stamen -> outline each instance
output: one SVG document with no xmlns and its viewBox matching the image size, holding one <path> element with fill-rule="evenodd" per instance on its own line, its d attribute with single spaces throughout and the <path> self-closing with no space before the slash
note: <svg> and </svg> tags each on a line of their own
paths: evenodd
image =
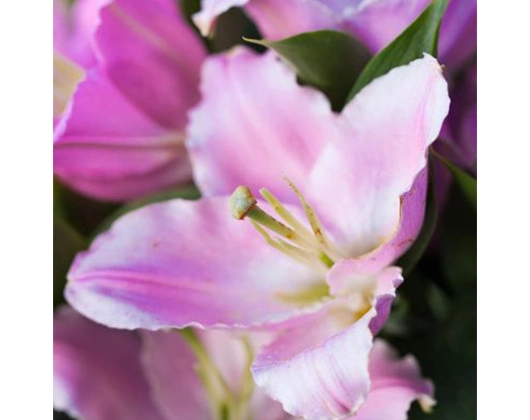
<svg viewBox="0 0 530 420">
<path fill-rule="evenodd" d="M 244 219 L 250 209 L 254 207 L 257 203 L 257 201 L 248 187 L 238 186 L 234 191 L 230 199 L 230 204 L 232 216 L 237 219 L 240 220 Z"/>
<path fill-rule="evenodd" d="M 261 188 L 259 191 L 263 197 L 274 209 L 283 219 L 289 225 L 295 230 L 308 238 L 311 238 L 311 232 L 291 214 L 271 192 L 264 188 Z"/>
<path fill-rule="evenodd" d="M 235 218 L 240 220 L 248 217 L 259 224 L 264 226 L 276 233 L 293 241 L 297 241 L 299 239 L 299 235 L 293 230 L 281 222 L 272 217 L 257 206 L 257 201 L 248 187 L 240 186 L 235 190 L 230 199 L 231 210 L 232 214 Z"/>
<path fill-rule="evenodd" d="M 319 264 L 315 264 L 314 258 L 313 254 L 309 253 L 278 238 L 273 238 L 268 234 L 266 230 L 253 220 L 250 221 L 256 229 L 264 238 L 269 245 L 278 250 L 282 252 L 292 258 L 304 264 L 308 265 L 317 270 L 321 270 L 322 267 Z"/>
<path fill-rule="evenodd" d="M 280 243 L 280 239 L 274 239 L 268 234 L 266 230 L 261 227 L 258 223 L 253 220 L 250 221 L 256 229 L 264 238 L 269 245 L 283 252 L 288 254 L 288 255 L 305 263 L 306 262 L 305 258 L 306 256 L 293 251 L 295 250 L 302 251 L 292 245 L 292 249 L 288 249 L 283 245 L 287 242 Z"/>
<path fill-rule="evenodd" d="M 323 246 L 327 246 L 326 239 L 323 232 L 323 229 L 318 219 L 314 210 L 307 202 L 301 193 L 295 185 L 287 178 L 285 179 L 289 186 L 294 192 L 297 196 L 308 218 L 309 222 L 314 234 L 317 239 Z"/>
<path fill-rule="evenodd" d="M 246 217 L 250 218 L 253 225 L 264 238 L 268 244 L 281 251 L 287 255 L 305 264 L 322 269 L 321 263 L 328 268 L 332 267 L 334 263 L 333 257 L 340 258 L 339 254 L 332 249 L 324 233 L 323 227 L 318 219 L 314 210 L 305 199 L 301 193 L 291 181 L 287 180 L 288 184 L 293 190 L 299 199 L 309 222 L 312 232 L 293 216 L 271 192 L 264 188 L 260 189 L 261 194 L 285 223 L 278 220 L 264 211 L 257 205 L 257 201 L 248 187 L 240 186 L 236 188 L 230 199 L 231 211 L 233 216 L 240 220 Z M 278 234 L 281 238 L 274 238 L 265 230 L 267 229 Z M 285 238 L 290 242 L 280 239 Z"/>
</svg>

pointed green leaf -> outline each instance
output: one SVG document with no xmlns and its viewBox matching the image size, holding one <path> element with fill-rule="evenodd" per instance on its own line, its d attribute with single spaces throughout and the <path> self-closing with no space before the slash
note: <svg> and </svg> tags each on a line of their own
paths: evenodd
<svg viewBox="0 0 530 420">
<path fill-rule="evenodd" d="M 303 33 L 292 37 L 277 41 L 245 39 L 246 41 L 273 49 L 277 54 L 294 68 L 300 80 L 321 90 L 330 100 L 334 109 L 338 110 L 342 108 L 347 94 L 369 59 L 369 53 L 359 41 L 346 33 L 329 30 Z"/>
<path fill-rule="evenodd" d="M 433 151 L 433 153 L 448 169 L 451 173 L 454 179 L 460 188 L 462 192 L 469 202 L 473 207 L 476 213 L 477 209 L 477 179 L 473 177 L 442 156 L 438 152 Z"/>
<path fill-rule="evenodd" d="M 444 213 L 443 228 L 441 229 L 440 242 L 440 249 L 441 269 L 444 276 L 452 290 L 459 292 L 476 288 L 477 270 L 477 215 L 475 210 L 463 196 L 462 190 L 455 188 L 451 192 Z"/>
<path fill-rule="evenodd" d="M 421 58 L 425 52 L 435 56 L 437 55 L 438 34 L 441 21 L 446 8 L 448 0 L 432 0 L 431 2 L 422 13 L 412 24 L 384 49 L 371 59 L 357 79 L 355 84 L 347 98 L 347 103 L 365 86 L 376 78 L 385 74 L 395 67 L 405 65 L 416 59 Z"/>
</svg>

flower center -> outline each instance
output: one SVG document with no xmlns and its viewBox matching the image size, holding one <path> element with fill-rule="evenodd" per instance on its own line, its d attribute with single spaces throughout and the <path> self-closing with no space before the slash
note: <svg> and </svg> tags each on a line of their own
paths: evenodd
<svg viewBox="0 0 530 420">
<path fill-rule="evenodd" d="M 278 198 L 265 188 L 259 190 L 260 194 L 271 206 L 283 222 L 272 216 L 259 207 L 256 199 L 248 187 L 242 186 L 237 187 L 230 198 L 231 211 L 234 218 L 241 220 L 248 217 L 255 228 L 264 238 L 268 244 L 294 259 L 320 269 L 327 269 L 333 266 L 336 261 L 342 258 L 341 254 L 332 246 L 312 206 L 308 203 L 299 190 L 292 182 L 286 179 L 289 186 L 297 196 L 308 220 L 311 230 L 305 226 L 282 205 Z M 269 232 L 274 232 L 277 236 L 272 237 Z"/>
</svg>

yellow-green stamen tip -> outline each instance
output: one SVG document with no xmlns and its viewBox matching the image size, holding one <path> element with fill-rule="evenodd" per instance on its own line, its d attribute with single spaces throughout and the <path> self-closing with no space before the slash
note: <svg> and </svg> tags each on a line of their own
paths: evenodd
<svg viewBox="0 0 530 420">
<path fill-rule="evenodd" d="M 257 201 L 248 187 L 242 186 L 238 186 L 230 197 L 230 205 L 231 213 L 233 217 L 239 220 L 244 219 L 250 210 L 256 205 Z"/>
</svg>

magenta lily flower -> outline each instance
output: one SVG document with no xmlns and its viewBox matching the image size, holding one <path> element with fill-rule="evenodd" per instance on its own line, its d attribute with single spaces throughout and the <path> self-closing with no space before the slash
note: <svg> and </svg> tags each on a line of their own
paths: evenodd
<svg viewBox="0 0 530 420">
<path fill-rule="evenodd" d="M 75 418 L 104 420 L 119 419 L 144 420 L 205 419 L 237 419 L 278 420 L 291 418 L 277 403 L 268 398 L 254 386 L 248 367 L 251 358 L 253 337 L 222 331 L 199 331 L 197 335 L 191 332 L 186 333 L 187 339 L 175 332 L 156 332 L 142 331 L 138 334 L 131 332 L 106 328 L 83 317 L 69 307 L 62 307 L 54 316 L 54 408 L 66 412 Z M 421 377 L 413 380 L 421 386 Z"/>
<path fill-rule="evenodd" d="M 62 307 L 54 316 L 54 408 L 66 412 L 75 418 L 98 419 L 164 420 L 183 419 L 224 419 L 235 420 L 251 418 L 259 420 L 286 420 L 293 417 L 281 410 L 281 405 L 266 397 L 258 388 L 254 387 L 248 366 L 255 344 L 263 339 L 259 336 L 243 333 L 220 331 L 197 331 L 197 335 L 186 333 L 187 339 L 175 332 L 165 331 L 135 333 L 107 328 L 92 322 L 67 307 Z M 369 369 L 373 384 L 367 400 L 355 418 L 359 420 L 372 420 L 378 416 L 390 420 L 396 419 L 407 410 L 411 402 L 417 398 L 424 407 L 432 405 L 432 383 L 422 378 L 416 361 L 410 356 L 400 360 L 392 349 L 383 341 L 377 340 L 370 356 Z"/>
<path fill-rule="evenodd" d="M 57 77 L 59 86 L 66 85 L 56 113 L 61 115 L 54 132 L 54 173 L 65 183 L 84 194 L 106 201 L 123 201 L 174 186 L 191 180 L 191 170 L 184 144 L 184 133 L 189 109 L 199 101 L 199 86 L 200 69 L 206 54 L 202 43 L 184 19 L 177 3 L 172 0 L 85 0 L 77 5 L 74 23 L 80 22 L 69 42 L 57 41 L 60 46 L 68 45 L 67 51 L 85 50 L 84 58 L 75 62 L 61 59 L 66 77 Z M 57 40 L 64 39 L 64 30 L 58 30 Z M 55 19 L 59 28 L 62 19 Z"/>
<path fill-rule="evenodd" d="M 410 246 L 419 231 L 424 210 L 426 150 L 438 134 L 449 105 L 446 83 L 438 63 L 431 55 L 394 70 L 368 84 L 339 115 L 333 113 L 325 96 L 312 88 L 298 86 L 295 74 L 271 53 L 260 56 L 240 47 L 227 54 L 208 59 L 203 72 L 202 101 L 192 112 L 187 142 L 193 164 L 195 179 L 205 198 L 195 201 L 175 200 L 151 205 L 122 217 L 93 243 L 89 251 L 79 254 L 70 270 L 66 298 L 79 312 L 109 327 L 150 329 L 194 327 L 263 327 L 288 331 L 258 353 L 252 367 L 255 381 L 291 414 L 311 419 L 345 417 L 359 411 L 371 386 L 367 363 L 374 337 L 386 320 L 396 288 L 402 280 L 401 269 L 390 264 Z"/>
<path fill-rule="evenodd" d="M 358 37 L 374 52 L 378 51 L 394 38 L 418 16 L 429 0 L 389 0 L 367 1 L 358 0 L 354 1 L 320 0 L 201 0 L 202 10 L 193 16 L 193 20 L 204 36 L 211 34 L 215 28 L 215 24 L 219 15 L 236 6 L 244 7 L 246 11 L 255 22 L 265 38 L 272 39 L 280 39 L 292 36 L 299 33 L 327 29 L 333 29 L 351 33 Z"/>
<path fill-rule="evenodd" d="M 476 61 L 461 72 L 455 79 L 451 91 L 453 99 L 452 105 L 446 121 L 443 126 L 441 137 L 444 139 L 443 149 L 439 149 L 453 162 L 459 166 L 476 175 L 477 171 L 477 72 Z"/>
<path fill-rule="evenodd" d="M 53 24 L 54 28 L 53 36 L 54 46 L 54 127 L 58 122 L 73 94 L 77 85 L 85 76 L 84 69 L 95 63 L 95 58 L 89 41 L 91 37 L 91 29 L 96 27 L 97 13 L 91 5 L 97 4 L 94 0 L 80 0 L 70 7 L 66 0 L 54 0 L 53 4 L 54 20 Z"/>
<path fill-rule="evenodd" d="M 376 53 L 394 39 L 409 25 L 413 22 L 428 4 L 430 0 L 356 0 L 352 1 L 334 0 L 201 0 L 202 10 L 194 15 L 194 22 L 205 37 L 212 33 L 218 16 L 232 7 L 243 7 L 255 22 L 265 38 L 274 40 L 289 37 L 304 32 L 328 29 L 333 29 L 350 33 L 362 41 L 372 53 Z M 476 51 L 476 0 L 454 0 L 449 2 L 440 33 L 439 54 L 441 61 L 452 71 L 462 65 Z"/>
</svg>

